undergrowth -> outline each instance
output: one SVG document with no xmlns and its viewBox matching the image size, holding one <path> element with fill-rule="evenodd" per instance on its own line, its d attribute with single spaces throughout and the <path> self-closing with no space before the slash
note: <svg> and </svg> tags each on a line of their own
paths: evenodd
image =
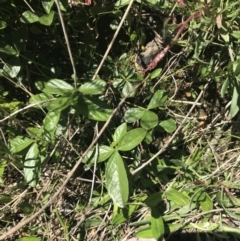
<svg viewBox="0 0 240 241">
<path fill-rule="evenodd" d="M 235 0 L 223 1 L 171 1 L 157 0 L 135 1 L 85 1 L 48 0 L 19 2 L 2 0 L 0 4 L 0 75 L 0 230 L 0 240 L 126 240 L 181 240 L 239 240 L 240 200 L 239 196 L 240 130 L 239 42 L 240 36 L 239 2 Z M 141 52 L 152 51 L 149 43 L 160 35 L 163 48 L 151 58 L 147 66 L 139 66 L 138 57 Z"/>
</svg>

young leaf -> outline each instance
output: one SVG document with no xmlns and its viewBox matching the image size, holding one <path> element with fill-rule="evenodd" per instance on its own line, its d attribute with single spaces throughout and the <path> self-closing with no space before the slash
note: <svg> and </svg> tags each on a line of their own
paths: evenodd
<svg viewBox="0 0 240 241">
<path fill-rule="evenodd" d="M 122 90 L 122 96 L 124 97 L 128 96 L 129 97 L 134 97 L 136 92 L 137 91 L 132 91 L 132 90 L 134 86 L 132 85 L 133 84 L 127 81 L 124 85 L 123 89 Z M 131 93 L 131 94 L 128 93 L 132 92 Z"/>
<path fill-rule="evenodd" d="M 0 28 L 1 30 L 7 27 L 7 23 L 5 21 L 1 20 L 0 23 Z"/>
<path fill-rule="evenodd" d="M 112 199 L 119 207 L 123 208 L 126 204 L 128 199 L 129 191 L 128 180 L 127 175 L 123 161 L 121 155 L 116 151 L 115 151 L 110 158 L 107 164 L 106 169 L 106 186 L 109 194 Z"/>
<path fill-rule="evenodd" d="M 97 163 L 102 162 L 106 160 L 111 156 L 114 151 L 114 149 L 108 146 L 104 145 L 100 146 L 99 145 L 98 152 L 98 156 Z M 88 164 L 93 163 L 95 163 L 95 150 L 96 152 L 95 148 L 91 150 L 90 150 L 83 160 L 83 162 Z"/>
<path fill-rule="evenodd" d="M 27 236 L 29 237 L 24 237 L 17 240 L 18 241 L 41 241 L 41 239 L 35 236 Z"/>
<path fill-rule="evenodd" d="M 131 150 L 141 143 L 145 137 L 147 132 L 145 129 L 141 128 L 138 128 L 131 130 L 125 134 L 119 142 L 118 146 L 118 150 L 123 151 L 127 151 Z"/>
<path fill-rule="evenodd" d="M 219 224 L 217 223 L 203 222 L 201 223 L 190 223 L 191 226 L 202 231 L 206 231 L 207 232 L 212 231 L 218 228 L 219 226 Z"/>
<path fill-rule="evenodd" d="M 124 119 L 127 123 L 132 123 L 138 120 L 142 117 L 145 112 L 144 109 L 136 108 L 131 108 L 129 109 L 125 112 Z"/>
<path fill-rule="evenodd" d="M 239 107 L 240 105 L 239 104 L 240 100 L 239 95 L 240 89 L 238 85 L 234 86 L 234 88 L 232 97 L 232 101 L 230 110 L 230 114 L 232 118 L 238 113 L 240 107 Z"/>
<path fill-rule="evenodd" d="M 106 86 L 106 82 L 103 80 L 99 79 L 89 82 L 86 83 L 80 86 L 79 91 L 83 93 L 83 94 L 87 94 L 92 95 L 100 94 L 104 91 Z"/>
<path fill-rule="evenodd" d="M 157 114 L 153 113 L 155 112 L 149 111 L 145 111 L 140 121 L 141 126 L 145 129 L 148 130 L 154 128 L 156 125 L 157 127 L 158 122 L 158 118 Z"/>
<path fill-rule="evenodd" d="M 73 94 L 69 94 L 68 96 L 63 96 L 56 99 L 49 103 L 47 107 L 48 110 L 51 111 L 59 112 L 76 103 L 77 99 L 73 97 Z"/>
<path fill-rule="evenodd" d="M 51 25 L 54 18 L 54 11 L 51 11 L 48 15 L 44 15 L 39 18 L 39 21 L 42 25 L 49 26 Z"/>
<path fill-rule="evenodd" d="M 130 204 L 126 206 L 122 209 L 123 208 L 118 208 L 116 205 L 116 208 L 113 208 L 116 210 L 113 215 L 112 220 L 111 220 L 114 225 L 123 223 L 126 220 L 138 209 L 139 205 L 134 203 L 135 204 Z"/>
<path fill-rule="evenodd" d="M 52 79 L 47 82 L 39 81 L 38 81 L 34 84 L 36 85 L 38 89 L 42 90 L 44 93 L 49 94 L 58 94 L 62 95 L 66 93 L 71 92 L 74 90 L 73 86 L 66 82 L 62 80 L 58 79 Z"/>
<path fill-rule="evenodd" d="M 28 138 L 26 138 L 22 136 L 17 136 L 17 137 L 11 140 L 10 143 L 10 152 L 13 153 L 17 153 L 23 150 L 33 143 L 33 140 L 32 140 Z"/>
<path fill-rule="evenodd" d="M 171 133 L 175 131 L 176 129 L 176 124 L 175 120 L 170 118 L 170 119 L 163 121 L 159 124 L 167 133 Z"/>
<path fill-rule="evenodd" d="M 28 10 L 23 13 L 21 18 L 20 19 L 21 22 L 26 23 L 32 23 L 37 22 L 39 21 L 39 17 L 34 13 Z"/>
<path fill-rule="evenodd" d="M 12 78 L 18 77 L 17 76 L 21 69 L 21 64 L 19 58 L 20 57 L 14 56 L 7 60 L 9 61 L 4 65 L 3 70 L 5 74 L 10 76 Z"/>
<path fill-rule="evenodd" d="M 48 105 L 50 101 L 48 102 L 47 100 L 51 99 L 50 98 L 47 94 L 43 93 L 39 93 L 41 94 L 37 94 L 32 96 L 31 97 L 29 100 L 29 102 L 30 104 L 39 103 L 39 105 L 35 105 L 34 108 L 41 109 L 39 108 L 44 108 Z"/>
<path fill-rule="evenodd" d="M 155 241 L 157 240 L 151 237 L 153 237 L 151 227 L 144 227 L 137 231 L 136 235 L 135 235 L 137 238 L 133 240 L 129 240 L 132 241 Z"/>
<path fill-rule="evenodd" d="M 155 92 L 147 108 L 147 109 L 151 110 L 149 109 L 153 109 L 163 105 L 167 98 L 167 96 L 166 96 L 164 91 L 163 90 L 159 90 Z"/>
<path fill-rule="evenodd" d="M 204 212 L 209 211 L 213 209 L 213 202 L 209 195 L 206 193 L 205 192 L 205 197 L 203 201 L 200 202 L 202 212 Z"/>
<path fill-rule="evenodd" d="M 150 74 L 150 78 L 153 79 L 159 76 L 162 70 L 163 69 L 159 68 L 155 70 Z"/>
<path fill-rule="evenodd" d="M 186 196 L 174 189 L 170 189 L 165 192 L 167 199 L 169 199 L 169 200 L 174 202 L 176 204 L 180 206 L 184 206 L 188 204 L 189 204 L 190 200 L 190 198 Z"/>
<path fill-rule="evenodd" d="M 47 14 L 49 14 L 54 3 L 54 0 L 41 0 L 43 8 L 44 8 Z"/>
<path fill-rule="evenodd" d="M 87 96 L 89 97 L 85 97 L 81 98 L 84 99 L 85 103 L 86 104 L 82 103 L 81 102 L 81 106 L 83 104 L 83 109 L 79 107 L 78 111 L 82 112 L 85 115 L 90 119 L 98 121 L 105 121 L 108 119 L 112 112 L 112 110 L 106 103 L 99 99 L 94 97 L 91 97 Z"/>
<path fill-rule="evenodd" d="M 126 134 L 127 130 L 127 125 L 128 124 L 124 123 L 122 124 L 116 128 L 116 129 L 113 136 L 113 140 L 115 144 L 116 145 L 121 138 Z"/>
<path fill-rule="evenodd" d="M 60 116 L 60 112 L 56 112 L 52 111 L 53 112 L 48 112 L 43 121 L 44 129 L 44 131 L 46 135 L 47 139 L 52 140 L 54 140 L 54 134 L 56 130 L 58 122 L 59 122 Z"/>
<path fill-rule="evenodd" d="M 3 53 L 9 55 L 17 55 L 18 53 L 13 47 L 9 45 L 5 45 L 4 47 L 0 47 L 0 53 Z"/>
<path fill-rule="evenodd" d="M 153 237 L 157 240 L 161 240 L 162 236 L 163 238 L 164 232 L 164 224 L 163 219 L 160 214 L 157 208 L 152 208 L 151 211 L 151 228 Z"/>
<path fill-rule="evenodd" d="M 148 198 L 144 201 L 147 206 L 152 208 L 158 205 L 162 200 L 162 194 L 158 192 L 156 193 L 154 193 L 147 197 Z"/>
<path fill-rule="evenodd" d="M 227 79 L 223 82 L 221 90 L 220 94 L 221 92 L 221 97 L 224 98 L 225 94 L 227 91 L 229 84 L 229 78 L 225 78 Z"/>
<path fill-rule="evenodd" d="M 24 175 L 25 179 L 29 186 L 35 187 L 39 177 L 39 172 L 38 168 L 40 159 L 39 158 L 39 151 L 38 147 L 36 143 L 34 143 L 30 148 L 25 158 L 24 167 Z"/>
</svg>

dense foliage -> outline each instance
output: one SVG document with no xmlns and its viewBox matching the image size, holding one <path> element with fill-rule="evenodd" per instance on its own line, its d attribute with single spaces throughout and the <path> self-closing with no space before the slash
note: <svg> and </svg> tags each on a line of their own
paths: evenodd
<svg viewBox="0 0 240 241">
<path fill-rule="evenodd" d="M 240 84 L 240 31 L 239 2 L 235 0 L 223 1 L 167 1 L 161 0 L 131 1 L 127 0 L 82 2 L 61 0 L 15 1 L 0 0 L 0 171 L 0 240 L 5 240 L 6 236 L 12 240 L 126 240 L 132 236 L 140 238 L 171 239 L 178 230 L 195 232 L 199 239 L 209 238 L 223 240 L 231 236 L 232 240 L 239 238 L 239 184 Z M 156 34 L 161 36 L 163 50 L 152 58 L 147 66 L 138 66 L 137 58 L 150 41 L 154 40 Z"/>
</svg>

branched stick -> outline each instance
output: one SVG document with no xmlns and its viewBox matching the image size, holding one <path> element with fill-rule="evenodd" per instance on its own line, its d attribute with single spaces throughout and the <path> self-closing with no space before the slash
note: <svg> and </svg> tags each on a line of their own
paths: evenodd
<svg viewBox="0 0 240 241">
<path fill-rule="evenodd" d="M 113 44 L 114 43 L 117 36 L 123 24 L 124 20 L 125 20 L 130 9 L 134 1 L 135 0 L 131 0 L 124 14 L 116 31 L 112 39 L 112 40 L 109 45 L 99 65 L 92 79 L 93 80 L 95 79 L 99 72 L 108 55 L 111 48 L 112 48 Z"/>
</svg>

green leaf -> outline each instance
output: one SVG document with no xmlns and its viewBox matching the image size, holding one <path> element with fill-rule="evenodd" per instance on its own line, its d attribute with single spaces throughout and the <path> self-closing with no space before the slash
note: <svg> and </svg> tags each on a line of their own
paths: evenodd
<svg viewBox="0 0 240 241">
<path fill-rule="evenodd" d="M 26 23 L 32 23 L 37 22 L 39 21 L 39 17 L 34 13 L 28 10 L 23 13 L 21 18 L 20 19 L 21 22 Z"/>
<path fill-rule="evenodd" d="M 42 127 L 38 128 L 32 127 L 28 127 L 27 129 L 29 133 L 31 136 L 31 137 L 35 138 L 39 139 L 37 138 L 42 138 L 42 136 L 43 132 L 44 132 Z"/>
<path fill-rule="evenodd" d="M 20 57 L 14 56 L 10 58 L 4 66 L 3 68 L 4 74 L 5 74 L 11 77 L 12 78 L 18 77 L 17 76 L 21 69 L 21 64 L 19 58 Z"/>
<path fill-rule="evenodd" d="M 159 124 L 167 133 L 171 133 L 175 131 L 176 129 L 176 124 L 175 120 L 170 118 L 170 119 L 160 122 L 160 124 Z"/>
<path fill-rule="evenodd" d="M 39 172 L 38 167 L 40 163 L 39 155 L 39 151 L 38 147 L 36 143 L 34 143 L 30 148 L 25 158 L 24 165 L 24 175 L 25 179 L 29 186 L 35 187 L 39 177 Z"/>
<path fill-rule="evenodd" d="M 34 208 L 33 207 L 29 202 L 25 201 L 24 201 L 20 203 L 19 202 L 18 206 L 23 212 L 26 216 L 27 215 L 31 214 L 31 212 L 32 212 Z"/>
<path fill-rule="evenodd" d="M 231 35 L 235 38 L 239 40 L 240 38 L 240 31 L 232 31 Z"/>
<path fill-rule="evenodd" d="M 53 112 L 48 112 L 43 121 L 43 125 L 46 139 L 50 140 L 54 140 L 54 135 L 57 128 L 57 125 L 59 121 L 60 117 L 60 112 L 56 112 L 52 111 Z"/>
<path fill-rule="evenodd" d="M 114 149 L 108 146 L 104 145 L 100 146 L 99 146 L 98 150 L 98 154 L 97 163 L 102 162 L 106 160 L 111 156 L 114 151 Z M 83 162 L 88 164 L 92 163 L 91 164 L 95 163 L 95 156 L 96 150 L 95 148 L 91 150 L 90 150 L 83 160 Z"/>
<path fill-rule="evenodd" d="M 127 97 L 128 95 L 128 99 L 130 97 L 134 97 L 136 92 L 137 91 L 133 91 L 131 90 L 135 87 L 132 85 L 133 84 L 127 81 L 124 85 L 122 91 L 122 95 L 123 97 Z M 128 93 L 132 92 L 131 93 L 131 94 Z"/>
<path fill-rule="evenodd" d="M 85 104 L 83 103 L 81 103 L 78 109 L 78 111 L 79 111 L 85 115 L 90 119 L 98 121 L 105 121 L 108 119 L 112 112 L 112 109 L 104 102 L 97 98 L 91 97 L 83 97 Z M 81 98 L 78 99 L 81 100 Z M 81 111 L 80 109 L 81 107 Z"/>
<path fill-rule="evenodd" d="M 166 101 L 167 97 L 165 93 L 165 91 L 161 90 L 159 90 L 155 92 L 147 108 L 147 109 L 151 110 L 150 109 L 158 108 L 156 107 L 163 106 L 164 102 Z"/>
<path fill-rule="evenodd" d="M 126 134 L 127 130 L 127 125 L 128 124 L 124 123 L 122 124 L 116 128 L 116 129 L 113 135 L 113 140 L 115 144 L 116 145 L 121 138 Z"/>
<path fill-rule="evenodd" d="M 59 0 L 60 9 L 65 12 L 67 11 L 67 6 L 68 8 L 69 4 L 68 0 Z"/>
<path fill-rule="evenodd" d="M 29 100 L 29 102 L 30 104 L 39 103 L 39 105 L 35 105 L 34 108 L 41 109 L 41 108 L 45 108 L 49 103 L 50 102 L 41 103 L 50 99 L 50 98 L 47 94 L 43 93 L 39 93 L 41 94 L 37 94 L 32 96 L 31 97 Z"/>
<path fill-rule="evenodd" d="M 129 4 L 130 2 L 130 0 L 119 0 L 115 3 L 115 7 L 118 8 L 120 8 L 125 6 Z"/>
<path fill-rule="evenodd" d="M 44 15 L 39 18 L 39 21 L 42 25 L 49 26 L 51 25 L 54 18 L 54 11 L 51 11 L 48 15 Z"/>
<path fill-rule="evenodd" d="M 159 68 L 155 70 L 150 74 L 150 78 L 153 79 L 159 76 L 162 70 L 163 69 Z"/>
<path fill-rule="evenodd" d="M 219 204 L 224 206 L 228 208 L 231 207 L 236 207 L 236 206 L 240 207 L 240 199 L 237 198 L 233 196 L 231 196 L 225 193 L 218 192 L 216 196 L 216 198 Z"/>
<path fill-rule="evenodd" d="M 188 213 L 193 212 L 191 211 L 197 207 L 197 204 L 195 203 L 190 203 L 186 205 L 181 208 L 180 208 L 175 212 L 180 215 L 180 216 L 185 215 Z"/>
<path fill-rule="evenodd" d="M 79 91 L 85 94 L 88 94 L 93 95 L 100 94 L 104 91 L 106 86 L 106 82 L 104 80 L 99 79 L 89 82 L 86 83 L 80 86 Z"/>
<path fill-rule="evenodd" d="M 165 193 L 168 200 L 172 201 L 176 204 L 180 206 L 184 206 L 188 204 L 189 204 L 190 200 L 191 199 L 187 196 L 186 196 L 174 189 L 168 189 Z"/>
<path fill-rule="evenodd" d="M 18 241 L 41 241 L 41 239 L 35 236 L 27 236 L 29 237 L 24 237 L 17 240 Z"/>
<path fill-rule="evenodd" d="M 2 29 L 6 28 L 7 24 L 5 21 L 1 20 L 0 23 L 0 29 Z"/>
<path fill-rule="evenodd" d="M 124 222 L 126 220 L 136 211 L 139 206 L 138 204 L 130 204 L 123 208 L 119 208 L 116 204 L 114 207 L 113 216 L 111 220 L 112 224 L 117 225 L 115 224 L 120 224 Z"/>
<path fill-rule="evenodd" d="M 125 112 L 124 119 L 126 122 L 131 123 L 132 123 L 138 120 L 142 117 L 145 112 L 144 109 L 136 108 L 131 108 L 129 109 Z"/>
<path fill-rule="evenodd" d="M 152 241 L 152 236 L 153 238 L 152 231 L 151 227 L 143 227 L 145 228 L 140 228 L 142 229 L 138 230 L 135 236 L 138 238 L 139 238 L 139 240 L 137 241 L 141 241 L 140 240 L 140 238 L 146 239 L 145 238 L 149 239 L 148 238 Z M 145 241 L 147 240 L 142 240 Z"/>
<path fill-rule="evenodd" d="M 44 8 L 47 14 L 49 14 L 54 3 L 54 0 L 41 0 L 43 8 Z"/>
<path fill-rule="evenodd" d="M 118 146 L 118 150 L 123 151 L 127 151 L 131 150 L 141 143 L 145 137 L 147 132 L 145 129 L 141 128 L 138 128 L 131 130 L 125 134 L 119 142 Z"/>
<path fill-rule="evenodd" d="M 221 97 L 224 98 L 224 97 L 229 85 L 229 78 L 227 78 L 222 85 L 221 92 Z"/>
<path fill-rule="evenodd" d="M 30 139 L 26 137 L 21 136 L 17 136 L 17 137 L 11 140 L 10 141 L 10 149 L 11 153 L 17 153 L 23 150 L 33 143 L 33 140 Z"/>
<path fill-rule="evenodd" d="M 7 167 L 7 162 L 4 157 L 1 157 L 0 162 L 0 184 L 1 186 L 4 182 L 2 178 L 5 170 L 6 165 Z M 1 155 L 1 151 L 0 149 L 0 153 Z M 7 154 L 9 152 L 8 150 Z M 4 154 L 6 154 L 5 152 Z"/>
<path fill-rule="evenodd" d="M 151 211 L 151 228 L 153 237 L 157 240 L 161 240 L 162 236 L 163 238 L 164 233 L 165 229 L 164 231 L 164 223 L 163 219 L 160 214 L 159 210 L 156 208 L 152 208 Z"/>
<path fill-rule="evenodd" d="M 209 232 L 207 231 L 212 231 L 218 228 L 219 226 L 219 224 L 217 223 L 205 222 L 201 222 L 203 223 L 190 223 L 190 224 L 193 228 L 200 229 L 198 230 Z"/>
<path fill-rule="evenodd" d="M 110 158 L 107 164 L 106 169 L 106 186 L 109 194 L 112 199 L 119 207 L 123 208 L 126 204 L 128 199 L 129 191 L 127 174 L 125 168 L 121 155 L 116 151 L 115 152 Z"/>
<path fill-rule="evenodd" d="M 120 84 L 122 84 L 124 80 L 120 78 L 115 78 L 117 79 L 113 80 L 113 87 L 116 88 L 120 86 Z"/>
<path fill-rule="evenodd" d="M 14 101 L 10 102 L 9 103 L 7 102 L 0 104 L 0 108 L 4 109 L 9 112 L 14 112 L 18 110 L 22 107 L 23 107 L 23 103 L 18 101 Z"/>
<path fill-rule="evenodd" d="M 152 208 L 158 205 L 162 200 L 162 194 L 160 193 L 154 193 L 150 195 L 150 197 L 149 195 L 145 201 L 144 201 L 147 206 Z"/>
<path fill-rule="evenodd" d="M 201 208 L 202 212 L 204 212 L 209 211 L 213 209 L 213 202 L 209 195 L 206 193 L 205 192 L 205 197 L 203 201 L 200 201 Z"/>
<path fill-rule="evenodd" d="M 74 90 L 73 86 L 66 82 L 62 80 L 58 79 L 52 79 L 47 82 L 48 83 L 41 81 L 37 81 L 35 84 L 38 89 L 46 93 L 47 94 L 58 94 L 62 95 L 66 93 L 71 92 Z"/>
<path fill-rule="evenodd" d="M 153 113 L 155 112 L 149 111 L 145 111 L 140 121 L 140 125 L 145 129 L 148 130 L 154 128 L 156 125 L 157 127 L 158 122 L 158 118 L 157 114 Z"/>
<path fill-rule="evenodd" d="M 9 45 L 5 45 L 4 47 L 0 47 L 0 52 L 1 52 L 8 55 L 17 55 L 18 53 L 13 47 Z"/>
<path fill-rule="evenodd" d="M 47 109 L 50 111 L 60 112 L 61 111 L 72 105 L 74 105 L 76 103 L 77 99 L 75 96 L 75 99 L 73 94 L 69 94 L 68 96 L 62 96 L 54 100 L 50 103 L 48 104 Z"/>
<path fill-rule="evenodd" d="M 3 204 L 8 203 L 12 201 L 12 199 L 11 195 L 4 194 L 0 194 L 0 204 Z"/>
<path fill-rule="evenodd" d="M 233 92 L 231 105 L 230 110 L 230 114 L 232 118 L 239 112 L 239 103 L 240 101 L 239 96 L 240 88 L 236 85 L 235 84 Z"/>
</svg>

